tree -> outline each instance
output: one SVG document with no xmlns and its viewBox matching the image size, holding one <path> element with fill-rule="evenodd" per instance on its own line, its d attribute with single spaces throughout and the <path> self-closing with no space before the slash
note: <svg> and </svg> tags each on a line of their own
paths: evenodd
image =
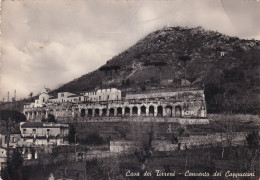
<svg viewBox="0 0 260 180">
<path fill-rule="evenodd" d="M 113 76 L 113 71 L 117 72 L 120 68 L 120 66 L 116 65 L 112 65 L 114 66 L 103 66 L 99 68 L 99 70 L 106 73 L 107 75 L 107 72 L 111 72 L 110 76 L 112 80 Z"/>
<path fill-rule="evenodd" d="M 48 114 L 48 118 L 47 119 L 43 118 L 42 121 L 45 122 L 50 122 L 57 123 L 57 122 L 54 115 L 50 114 Z"/>
<path fill-rule="evenodd" d="M 74 125 L 70 125 L 69 128 L 69 132 L 68 139 L 69 143 L 77 143 L 75 141 L 76 131 Z"/>
<path fill-rule="evenodd" d="M 130 79 L 127 79 L 126 82 L 126 86 L 129 86 L 130 84 Z"/>
<path fill-rule="evenodd" d="M 22 170 L 21 168 L 23 163 L 23 159 L 19 151 L 14 150 L 11 158 L 7 163 L 7 165 L 2 171 L 1 177 L 5 180 L 21 180 L 22 178 Z"/>
<path fill-rule="evenodd" d="M 183 66 L 185 71 L 184 73 L 185 79 L 185 85 L 186 83 L 186 78 L 187 80 L 186 75 L 186 62 L 191 60 L 191 57 L 187 55 L 183 55 L 185 56 L 181 56 L 178 58 L 180 59 L 178 60 L 183 62 Z"/>
<path fill-rule="evenodd" d="M 257 131 L 253 131 L 249 133 L 246 138 L 246 144 L 243 146 L 241 146 L 237 149 L 236 150 L 235 154 L 234 152 L 235 158 L 233 159 L 237 159 L 237 164 L 241 163 L 240 164 L 242 168 L 241 170 L 248 172 L 254 172 L 254 166 L 259 160 L 259 146 L 260 148 L 259 141 L 259 136 Z"/>
<path fill-rule="evenodd" d="M 10 157 L 10 152 L 9 154 L 10 148 L 10 135 L 15 131 L 19 131 L 19 123 L 22 122 L 26 121 L 26 116 L 18 111 L 12 110 L 1 110 L 0 113 L 0 132 L 2 132 L 6 134 L 7 146 L 7 162 L 9 161 Z"/>
<path fill-rule="evenodd" d="M 158 61 L 160 62 L 154 62 L 153 65 L 159 68 L 160 76 L 159 75 L 160 79 L 160 83 L 161 81 L 161 72 L 163 67 L 167 65 L 167 63 L 162 61 Z"/>
<path fill-rule="evenodd" d="M 3 179 L 13 180 L 17 179 L 21 179 L 21 175 L 20 168 L 22 164 L 21 156 L 20 156 L 19 152 L 13 151 L 12 158 L 10 155 L 11 150 L 10 147 L 10 136 L 13 132 L 18 131 L 19 131 L 19 123 L 25 121 L 26 121 L 26 117 L 21 113 L 19 111 L 11 110 L 1 110 L 0 113 L 0 132 L 4 133 L 6 134 L 7 150 L 6 154 L 7 158 L 7 167 L 3 170 L 3 174 L 2 175 Z"/>
<path fill-rule="evenodd" d="M 249 133 L 247 137 L 246 138 L 247 144 L 249 149 L 254 150 L 260 149 L 259 148 L 260 144 L 259 143 L 259 136 L 257 132 L 253 131 L 254 132 Z"/>
<path fill-rule="evenodd" d="M 160 75 L 159 76 L 161 82 L 161 72 L 163 67 L 167 65 L 167 63 L 163 61 L 153 61 L 147 60 L 144 62 L 144 66 L 154 66 L 158 68 L 159 68 Z"/>
<path fill-rule="evenodd" d="M 33 92 L 30 92 L 28 96 L 29 96 L 31 102 L 33 99 Z"/>
<path fill-rule="evenodd" d="M 249 133 L 246 138 L 247 146 L 248 147 L 247 158 L 246 158 L 248 161 L 247 169 L 250 170 L 252 169 L 253 165 L 258 158 L 259 160 L 259 149 L 260 145 L 259 140 L 259 136 L 258 132 L 252 131 L 254 132 Z"/>
<path fill-rule="evenodd" d="M 233 140 L 235 138 L 236 134 L 236 130 L 238 129 L 237 124 L 232 118 L 234 117 L 230 116 L 232 117 L 227 116 L 226 117 L 223 121 L 224 121 L 223 127 L 225 135 L 226 135 L 227 144 L 231 149 Z M 225 149 L 224 144 L 222 144 L 222 159 L 224 156 Z"/>
<path fill-rule="evenodd" d="M 132 128 L 132 134 L 134 139 L 135 145 L 134 155 L 138 160 L 140 164 L 140 168 L 141 172 L 143 172 L 145 171 L 147 162 L 150 157 L 151 157 L 152 153 L 152 143 L 154 131 L 153 128 L 153 124 L 151 127 L 150 131 L 147 133 L 143 134 L 143 128 L 141 124 L 137 124 L 137 126 L 133 127 Z"/>
</svg>

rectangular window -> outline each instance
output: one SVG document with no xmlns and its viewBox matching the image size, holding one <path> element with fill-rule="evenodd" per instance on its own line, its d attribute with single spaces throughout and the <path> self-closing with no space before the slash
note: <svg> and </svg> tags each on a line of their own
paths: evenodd
<svg viewBox="0 0 260 180">
<path fill-rule="evenodd" d="M 107 95 L 107 100 L 109 100 L 109 95 Z"/>
<path fill-rule="evenodd" d="M 8 138 L 8 136 L 5 136 L 5 144 L 7 144 Z"/>
<path fill-rule="evenodd" d="M 50 135 L 50 129 L 47 129 L 47 135 Z"/>
<path fill-rule="evenodd" d="M 33 129 L 33 134 L 36 134 L 36 129 Z"/>
<path fill-rule="evenodd" d="M 23 133 L 25 134 L 26 133 L 26 129 L 23 129 Z"/>
<path fill-rule="evenodd" d="M 99 100 L 101 100 L 101 96 L 99 96 Z"/>
</svg>

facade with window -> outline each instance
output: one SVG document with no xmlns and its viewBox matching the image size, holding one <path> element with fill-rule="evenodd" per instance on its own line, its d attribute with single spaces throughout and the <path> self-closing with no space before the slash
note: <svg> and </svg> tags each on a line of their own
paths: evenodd
<svg viewBox="0 0 260 180">
<path fill-rule="evenodd" d="M 21 137 L 23 142 L 23 144 L 39 146 L 37 145 L 62 145 L 65 141 L 65 140 L 68 136 L 69 131 L 69 127 L 68 124 L 53 123 L 33 122 L 24 122 L 20 124 Z"/>
<path fill-rule="evenodd" d="M 18 132 L 10 134 L 9 143 L 9 147 L 14 147 L 16 146 L 18 142 L 21 138 L 20 132 Z M 0 136 L 0 147 L 7 148 L 8 141 L 8 137 L 7 133 L 1 133 Z"/>
<path fill-rule="evenodd" d="M 109 89 L 101 89 L 91 92 L 80 94 L 86 98 L 86 100 L 66 106 L 66 103 L 48 105 L 48 106 L 42 109 L 24 109 L 24 112 L 28 119 L 33 119 L 34 116 L 42 113 L 46 115 L 49 113 L 55 116 L 61 122 L 68 122 L 79 116 L 84 119 L 87 117 L 96 117 L 117 116 L 121 117 L 126 116 L 165 116 L 175 118 L 194 118 L 198 119 L 207 117 L 207 111 L 204 90 L 196 89 L 190 89 L 174 91 L 173 90 L 163 91 L 158 90 L 139 93 L 126 93 L 122 99 L 121 90 L 114 88 Z M 62 94 L 59 96 L 67 96 Z"/>
<path fill-rule="evenodd" d="M 91 92 L 87 92 L 84 94 L 87 98 L 87 100 L 91 102 L 106 101 L 112 101 L 121 100 L 121 90 L 119 90 L 115 88 L 110 88 L 108 89 L 99 89 L 96 91 Z"/>
</svg>

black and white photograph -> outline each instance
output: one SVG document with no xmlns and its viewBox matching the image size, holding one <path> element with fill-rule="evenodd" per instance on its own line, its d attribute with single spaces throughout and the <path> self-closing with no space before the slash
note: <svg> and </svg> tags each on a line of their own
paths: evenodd
<svg viewBox="0 0 260 180">
<path fill-rule="evenodd" d="M 0 165 L 0 180 L 187 180 L 260 180 L 260 0 L 2 0 L 0 6 Z"/>
</svg>

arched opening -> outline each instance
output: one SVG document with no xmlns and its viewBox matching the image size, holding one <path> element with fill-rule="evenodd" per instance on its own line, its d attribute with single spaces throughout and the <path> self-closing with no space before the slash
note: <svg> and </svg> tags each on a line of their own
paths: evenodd
<svg viewBox="0 0 260 180">
<path fill-rule="evenodd" d="M 166 106 L 166 111 L 165 109 L 166 115 L 167 116 L 172 116 L 172 106 Z"/>
<path fill-rule="evenodd" d="M 157 116 L 163 116 L 163 107 L 162 106 L 158 106 L 157 109 Z"/>
<path fill-rule="evenodd" d="M 99 109 L 95 109 L 95 115 L 96 117 L 99 116 L 100 110 Z"/>
<path fill-rule="evenodd" d="M 93 109 L 88 109 L 88 116 L 91 117 L 93 113 L 92 110 Z"/>
<path fill-rule="evenodd" d="M 130 108 L 129 107 L 125 107 L 125 115 L 128 116 L 130 115 Z"/>
<path fill-rule="evenodd" d="M 138 113 L 138 109 L 135 105 L 132 110 L 132 115 L 137 115 Z"/>
<path fill-rule="evenodd" d="M 141 108 L 141 115 L 144 116 L 146 115 L 146 108 L 147 107 L 143 106 Z"/>
<path fill-rule="evenodd" d="M 110 108 L 109 112 L 109 116 L 114 116 L 114 108 Z"/>
<path fill-rule="evenodd" d="M 123 108 L 119 107 L 117 109 L 117 114 L 118 116 L 122 116 L 122 109 Z"/>
<path fill-rule="evenodd" d="M 59 116 L 59 109 L 56 109 L 56 116 Z"/>
<path fill-rule="evenodd" d="M 81 114 L 80 112 L 81 117 L 85 117 L 86 113 L 85 109 L 81 109 Z"/>
<path fill-rule="evenodd" d="M 103 108 L 105 109 L 102 109 L 102 116 L 106 116 L 107 114 L 107 109 Z"/>
<path fill-rule="evenodd" d="M 176 106 L 175 109 L 175 116 L 177 117 L 181 117 L 182 115 L 182 111 L 181 113 L 182 110 L 180 106 Z"/>
<path fill-rule="evenodd" d="M 149 109 L 149 116 L 154 116 L 154 106 L 150 106 Z"/>
</svg>

